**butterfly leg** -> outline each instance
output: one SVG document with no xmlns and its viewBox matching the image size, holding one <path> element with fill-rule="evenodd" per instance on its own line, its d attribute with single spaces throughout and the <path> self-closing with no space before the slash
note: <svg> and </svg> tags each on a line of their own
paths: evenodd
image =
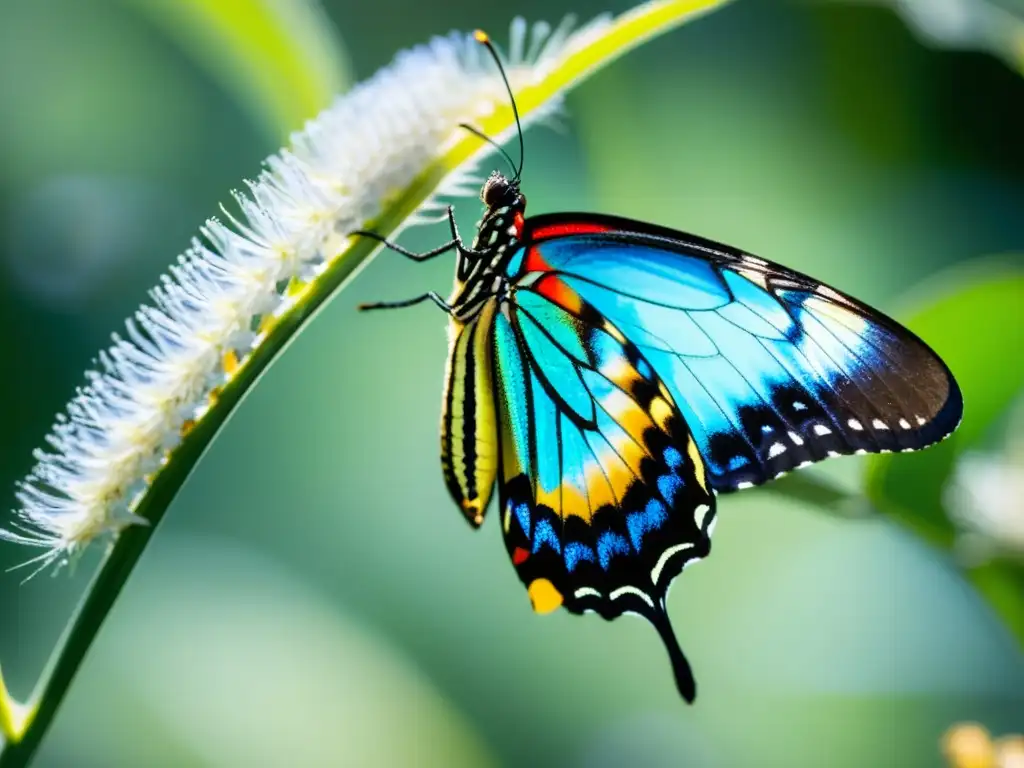
<svg viewBox="0 0 1024 768">
<path fill-rule="evenodd" d="M 428 300 L 432 301 L 449 315 L 454 315 L 454 308 L 443 300 L 436 292 L 431 291 L 410 299 L 398 301 L 386 302 L 378 302 L 362 304 L 357 307 L 361 311 L 365 311 L 383 309 L 392 309 L 403 308 L 416 305 Z"/>
<path fill-rule="evenodd" d="M 454 216 L 453 206 L 449 205 L 447 209 L 447 215 L 452 235 L 452 239 L 439 246 L 424 252 L 418 253 L 405 248 L 372 231 L 364 230 L 357 230 L 349 233 L 349 237 L 360 236 L 370 238 L 382 243 L 386 248 L 418 262 L 426 261 L 455 249 L 462 253 L 474 256 L 479 256 L 484 254 L 466 246 L 460 236 Z"/>
<path fill-rule="evenodd" d="M 460 243 L 457 239 L 451 240 L 437 247 L 421 253 L 414 252 L 386 239 L 380 235 L 369 231 L 359 230 L 349 233 L 349 236 L 361 236 L 376 240 L 384 245 L 388 249 L 407 257 L 415 261 L 422 262 L 451 251 L 451 250 L 459 247 Z"/>
<path fill-rule="evenodd" d="M 461 238 L 454 215 L 454 209 L 452 205 L 447 205 L 447 216 L 453 241 L 460 252 L 476 255 L 478 253 L 471 248 L 467 248 Z"/>
</svg>

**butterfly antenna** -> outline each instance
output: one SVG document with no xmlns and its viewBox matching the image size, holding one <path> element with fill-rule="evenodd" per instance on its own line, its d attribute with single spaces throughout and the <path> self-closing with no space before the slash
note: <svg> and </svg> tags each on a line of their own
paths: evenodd
<svg viewBox="0 0 1024 768">
<path fill-rule="evenodd" d="M 488 35 L 481 30 L 475 30 L 474 39 L 487 48 L 497 66 L 509 96 L 517 128 L 520 154 L 520 161 L 515 174 L 515 181 L 520 181 L 523 166 L 524 154 L 524 144 L 522 127 L 514 95 L 505 71 L 498 54 Z"/>
<path fill-rule="evenodd" d="M 513 172 L 516 172 L 516 165 L 504 148 L 490 137 L 475 127 L 467 123 L 460 123 L 459 126 L 494 147 L 504 158 Z"/>
</svg>

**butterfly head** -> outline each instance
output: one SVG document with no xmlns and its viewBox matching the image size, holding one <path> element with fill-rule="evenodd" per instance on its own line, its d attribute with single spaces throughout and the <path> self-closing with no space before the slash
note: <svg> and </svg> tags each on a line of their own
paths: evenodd
<svg viewBox="0 0 1024 768">
<path fill-rule="evenodd" d="M 525 211 L 526 199 L 520 189 L 519 181 L 515 178 L 510 179 L 498 171 L 494 171 L 485 182 L 480 193 L 481 200 L 490 212 L 505 208 L 521 213 Z"/>
</svg>

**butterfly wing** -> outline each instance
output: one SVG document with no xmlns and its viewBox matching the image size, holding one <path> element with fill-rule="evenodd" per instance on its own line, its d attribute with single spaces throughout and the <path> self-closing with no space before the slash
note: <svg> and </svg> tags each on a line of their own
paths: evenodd
<svg viewBox="0 0 1024 768">
<path fill-rule="evenodd" d="M 667 645 L 680 692 L 691 702 L 696 692 L 690 669 L 669 625 L 664 602 L 669 583 L 687 564 L 708 555 L 715 505 L 698 449 L 671 395 L 633 344 L 555 275 L 532 286 L 516 285 L 494 322 L 494 353 L 500 441 L 500 498 L 502 523 L 507 549 L 538 613 L 562 606 L 577 614 L 593 609 L 608 620 L 630 611 L 647 617 L 656 627 Z"/>
<path fill-rule="evenodd" d="M 925 343 L 893 320 L 837 290 L 780 265 L 701 238 L 625 219 L 585 214 L 564 214 L 529 218 L 521 247 L 507 269 L 512 280 L 537 284 L 553 275 L 622 331 L 645 358 L 672 395 L 705 460 L 711 487 L 724 492 L 762 483 L 794 468 L 840 454 L 917 450 L 943 439 L 957 427 L 962 414 L 962 396 L 948 368 Z"/>
</svg>

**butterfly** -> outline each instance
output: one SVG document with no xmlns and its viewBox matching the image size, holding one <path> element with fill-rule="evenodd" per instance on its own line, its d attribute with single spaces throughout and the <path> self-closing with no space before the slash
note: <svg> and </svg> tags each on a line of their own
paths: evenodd
<svg viewBox="0 0 1024 768">
<path fill-rule="evenodd" d="M 923 341 L 889 317 L 813 278 L 730 246 L 639 221 L 586 212 L 525 217 L 526 199 L 520 187 L 523 144 L 520 128 L 520 161 L 512 178 L 494 171 L 480 190 L 484 212 L 471 245 L 464 244 L 449 206 L 450 241 L 426 253 L 415 253 L 366 231 L 395 251 L 419 261 L 456 251 L 455 288 L 447 300 L 432 291 L 406 301 L 365 304 L 362 309 L 396 308 L 431 300 L 449 314 L 449 345 L 441 424 L 442 471 L 448 490 L 470 524 L 479 528 L 497 485 L 500 522 L 507 551 L 536 611 L 595 612 L 607 620 L 633 613 L 650 620 L 666 646 L 678 690 L 687 703 L 696 699 L 695 678 L 669 621 L 665 600 L 674 577 L 710 553 L 717 495 L 759 485 L 790 471 L 833 456 L 922 449 L 947 437 L 961 422 L 962 396 L 948 367 Z M 483 33 L 476 33 L 502 72 L 500 57 Z"/>
</svg>

